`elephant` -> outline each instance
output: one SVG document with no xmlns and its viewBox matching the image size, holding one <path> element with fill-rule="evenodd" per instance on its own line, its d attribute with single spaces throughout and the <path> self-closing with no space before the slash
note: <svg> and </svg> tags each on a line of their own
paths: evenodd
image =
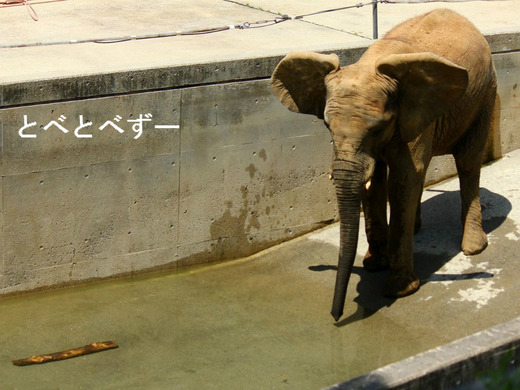
<svg viewBox="0 0 520 390">
<path fill-rule="evenodd" d="M 433 156 L 450 154 L 454 157 L 459 178 L 462 204 L 461 218 L 463 227 L 462 250 L 466 255 L 476 255 L 488 246 L 487 236 L 482 228 L 482 216 L 479 191 L 480 171 L 486 155 L 486 145 L 491 125 L 496 94 L 496 75 L 488 43 L 475 26 L 463 16 L 446 9 L 438 9 L 406 21 L 393 28 L 382 38 L 372 43 L 356 63 L 341 67 L 337 54 L 322 54 L 311 52 L 291 52 L 280 61 L 273 72 L 270 81 L 273 93 L 284 106 L 294 112 L 313 115 L 323 120 L 332 137 L 333 149 L 332 174 L 337 197 L 340 229 L 340 244 L 337 273 L 331 314 L 337 322 L 343 314 L 347 288 L 357 250 L 360 211 L 364 213 L 368 248 L 362 266 L 371 272 L 388 269 L 388 276 L 383 288 L 383 295 L 394 298 L 406 297 L 419 289 L 420 283 L 414 272 L 413 253 L 413 236 L 420 226 L 420 203 L 427 168 Z M 387 221 L 387 201 L 390 207 L 390 217 Z"/>
</svg>

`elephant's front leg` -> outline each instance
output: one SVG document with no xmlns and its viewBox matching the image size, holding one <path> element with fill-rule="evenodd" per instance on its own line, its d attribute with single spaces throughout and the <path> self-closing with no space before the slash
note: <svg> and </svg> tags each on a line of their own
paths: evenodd
<svg viewBox="0 0 520 390">
<path fill-rule="evenodd" d="M 387 197 L 387 164 L 382 161 L 377 161 L 375 167 L 374 173 L 369 187 L 364 190 L 362 202 L 365 220 L 366 232 L 369 248 L 363 261 L 364 267 L 367 271 L 372 272 L 383 270 L 388 268 L 388 258 L 387 254 L 388 238 L 388 229 L 386 209 Z"/>
<path fill-rule="evenodd" d="M 384 295 L 391 297 L 404 297 L 417 291 L 421 285 L 414 273 L 413 264 L 413 238 L 415 227 L 417 205 L 421 196 L 424 172 L 426 168 L 418 169 L 412 164 L 399 164 L 390 169 L 388 195 L 391 212 L 390 217 L 388 251 L 389 261 L 389 275 L 384 290 Z"/>
</svg>

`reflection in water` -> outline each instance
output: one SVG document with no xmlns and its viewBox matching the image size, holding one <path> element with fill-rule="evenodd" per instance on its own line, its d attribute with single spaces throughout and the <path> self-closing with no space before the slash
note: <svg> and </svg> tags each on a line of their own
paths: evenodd
<svg viewBox="0 0 520 390">
<path fill-rule="evenodd" d="M 342 327 L 347 325 L 367 318 L 370 317 L 378 311 L 380 309 L 374 310 L 370 309 L 361 305 L 357 302 L 357 308 L 356 312 L 344 319 L 336 323 L 335 324 L 336 327 Z"/>
</svg>

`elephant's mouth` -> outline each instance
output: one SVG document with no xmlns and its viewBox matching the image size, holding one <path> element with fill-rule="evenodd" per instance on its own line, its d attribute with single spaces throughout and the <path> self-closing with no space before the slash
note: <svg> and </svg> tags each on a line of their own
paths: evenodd
<svg viewBox="0 0 520 390">
<path fill-rule="evenodd" d="M 336 157 L 332 163 L 331 172 L 329 175 L 330 180 L 336 179 L 343 180 L 361 174 L 364 187 L 368 190 L 370 188 L 375 169 L 375 160 L 369 153 L 363 152 L 359 152 L 354 154 L 350 153 L 347 156 L 345 152 L 335 150 Z"/>
<path fill-rule="evenodd" d="M 372 183 L 372 177 L 369 177 L 366 181 L 364 185 L 365 190 L 367 190 L 367 192 L 370 188 Z M 334 180 L 334 173 L 332 172 L 331 171 L 328 175 L 328 179 L 332 181 Z"/>
</svg>

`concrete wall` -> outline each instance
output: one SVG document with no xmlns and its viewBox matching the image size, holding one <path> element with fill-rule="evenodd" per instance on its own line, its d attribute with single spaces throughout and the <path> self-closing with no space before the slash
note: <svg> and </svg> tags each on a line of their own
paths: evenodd
<svg viewBox="0 0 520 390">
<path fill-rule="evenodd" d="M 290 113 L 271 95 L 268 78 L 281 56 L 64 79 L 57 79 L 0 86 L 0 130 L 2 135 L 1 184 L 0 294 L 5 294 L 143 271 L 246 256 L 330 222 L 337 217 L 334 190 L 327 177 L 332 151 L 329 134 L 322 123 L 312 117 Z M 518 128 L 520 121 L 520 35 L 489 35 L 499 79 L 499 119 L 491 148 L 493 157 L 520 147 Z M 438 181 L 454 173 L 452 160 L 444 158 L 433 161 L 427 181 Z M 338 49 L 343 64 L 355 61 L 366 48 Z M 21 138 L 18 130 L 26 124 L 30 125 L 23 133 L 37 138 Z M 132 129 L 142 119 L 142 135 Z M 108 121 L 121 128 L 122 134 L 110 125 L 99 130 Z M 74 133 L 77 127 L 79 133 L 92 138 L 77 138 Z M 180 126 L 176 128 L 155 128 L 160 125 Z"/>
</svg>

